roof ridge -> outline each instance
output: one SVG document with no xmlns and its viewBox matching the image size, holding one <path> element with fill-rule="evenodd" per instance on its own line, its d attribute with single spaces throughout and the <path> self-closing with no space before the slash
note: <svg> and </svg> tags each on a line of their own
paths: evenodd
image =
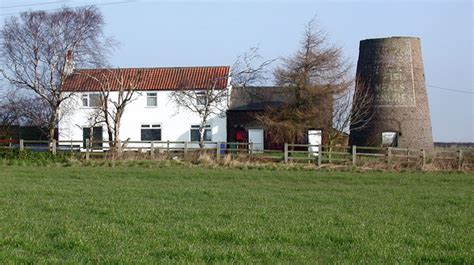
<svg viewBox="0 0 474 265">
<path fill-rule="evenodd" d="M 119 67 L 103 68 L 79 68 L 75 69 L 75 71 L 88 70 L 106 70 L 108 69 L 113 70 L 117 70 L 122 69 L 120 70 L 140 69 L 151 69 L 149 70 L 158 69 L 174 69 L 179 68 L 183 69 L 190 68 L 230 68 L 230 66 L 220 65 L 216 66 L 178 66 L 164 67 L 166 66 L 158 67 L 127 67 L 123 68 Z"/>
<path fill-rule="evenodd" d="M 67 78 L 63 87 L 64 91 L 93 91 L 99 89 L 97 80 L 90 79 L 88 75 L 99 76 L 104 75 L 100 78 L 106 78 L 118 75 L 124 75 L 126 83 L 133 79 L 136 74 L 142 72 L 142 76 L 140 76 L 140 86 L 145 90 L 175 90 L 184 85 L 184 81 L 188 87 L 197 89 L 209 87 L 211 84 L 221 89 L 225 88 L 228 84 L 228 79 L 230 76 L 230 66 L 188 66 L 186 67 L 165 67 L 143 68 L 104 68 L 76 69 L 74 73 Z M 120 86 L 113 77 L 109 86 Z"/>
</svg>

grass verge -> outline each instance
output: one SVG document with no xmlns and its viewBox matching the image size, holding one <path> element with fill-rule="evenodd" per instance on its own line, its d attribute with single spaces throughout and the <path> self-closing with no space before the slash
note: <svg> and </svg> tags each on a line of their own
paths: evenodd
<svg viewBox="0 0 474 265">
<path fill-rule="evenodd" d="M 85 262 L 124 263 L 147 262 L 186 263 L 191 262 L 298 263 L 474 263 L 472 222 L 474 175 L 458 173 L 401 173 L 373 172 L 365 173 L 347 172 L 217 169 L 174 165 L 149 168 L 138 166 L 130 167 L 60 167 L 0 166 L 0 263 L 70 263 Z"/>
</svg>

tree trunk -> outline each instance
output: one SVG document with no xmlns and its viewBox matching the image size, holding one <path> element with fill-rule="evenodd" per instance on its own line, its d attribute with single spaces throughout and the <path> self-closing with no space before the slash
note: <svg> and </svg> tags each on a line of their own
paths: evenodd
<svg viewBox="0 0 474 265">
<path fill-rule="evenodd" d="M 120 154 L 121 154 L 122 150 L 119 142 L 120 136 L 121 117 L 121 116 L 122 115 L 115 117 L 117 118 L 114 125 L 114 142 L 116 149 L 117 153 Z"/>
<path fill-rule="evenodd" d="M 110 148 L 115 148 L 115 143 L 114 134 L 113 130 L 110 125 L 107 124 L 107 131 L 109 143 Z"/>
<path fill-rule="evenodd" d="M 200 126 L 199 131 L 200 136 L 199 145 L 202 152 L 203 150 L 205 145 L 204 144 L 204 138 L 205 130 L 203 126 Z"/>
<path fill-rule="evenodd" d="M 51 114 L 50 119 L 48 125 L 48 139 L 49 145 L 48 143 L 49 151 L 52 151 L 53 146 L 52 146 L 55 134 L 56 125 L 58 121 L 58 115 L 59 117 L 58 110 L 59 107 L 57 107 L 51 106 Z"/>
</svg>

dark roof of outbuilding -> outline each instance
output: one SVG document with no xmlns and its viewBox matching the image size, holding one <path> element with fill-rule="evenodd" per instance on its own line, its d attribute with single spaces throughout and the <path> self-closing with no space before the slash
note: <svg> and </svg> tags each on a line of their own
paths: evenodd
<svg viewBox="0 0 474 265">
<path fill-rule="evenodd" d="M 215 89 L 222 89 L 227 88 L 230 69 L 228 66 L 207 66 L 203 67 L 173 67 L 151 68 L 124 68 L 102 69 L 79 69 L 74 71 L 66 80 L 61 91 L 99 91 L 101 88 L 101 83 L 110 82 L 108 85 L 112 90 L 120 88 L 120 83 L 126 84 L 132 82 L 136 83 L 137 90 L 173 90 L 185 87 L 191 89 L 206 89 L 214 86 Z"/>
<path fill-rule="evenodd" d="M 286 104 L 290 104 L 294 102 L 294 93 L 291 93 L 291 89 L 287 87 L 265 86 L 263 87 L 233 87 L 231 94 L 231 101 L 229 109 L 231 111 L 258 111 L 263 110 L 268 107 L 278 107 Z"/>
</svg>

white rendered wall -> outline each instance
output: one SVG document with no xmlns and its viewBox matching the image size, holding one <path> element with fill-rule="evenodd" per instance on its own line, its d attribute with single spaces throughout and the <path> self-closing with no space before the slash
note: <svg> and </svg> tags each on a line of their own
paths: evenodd
<svg viewBox="0 0 474 265">
<path fill-rule="evenodd" d="M 201 119 L 198 115 L 183 108 L 178 109 L 176 105 L 170 100 L 171 91 L 145 91 L 135 94 L 135 99 L 126 108 L 121 123 L 120 136 L 121 140 L 141 141 L 141 124 L 161 124 L 161 131 L 162 141 L 190 141 L 190 126 L 199 124 Z M 59 123 L 59 141 L 74 140 L 83 140 L 83 127 L 90 127 L 90 123 L 88 120 L 94 110 L 94 108 L 82 107 L 81 97 L 83 93 L 77 93 L 63 106 L 70 109 L 67 114 L 63 111 L 64 114 Z M 226 141 L 227 137 L 226 126 L 226 117 L 216 115 L 209 118 L 208 124 L 210 124 L 212 129 L 212 142 Z M 158 107 L 147 107 L 146 92 L 157 92 Z M 103 124 L 103 139 L 107 141 L 108 137 L 106 127 Z M 111 96 L 117 96 L 118 92 L 111 92 Z"/>
</svg>

